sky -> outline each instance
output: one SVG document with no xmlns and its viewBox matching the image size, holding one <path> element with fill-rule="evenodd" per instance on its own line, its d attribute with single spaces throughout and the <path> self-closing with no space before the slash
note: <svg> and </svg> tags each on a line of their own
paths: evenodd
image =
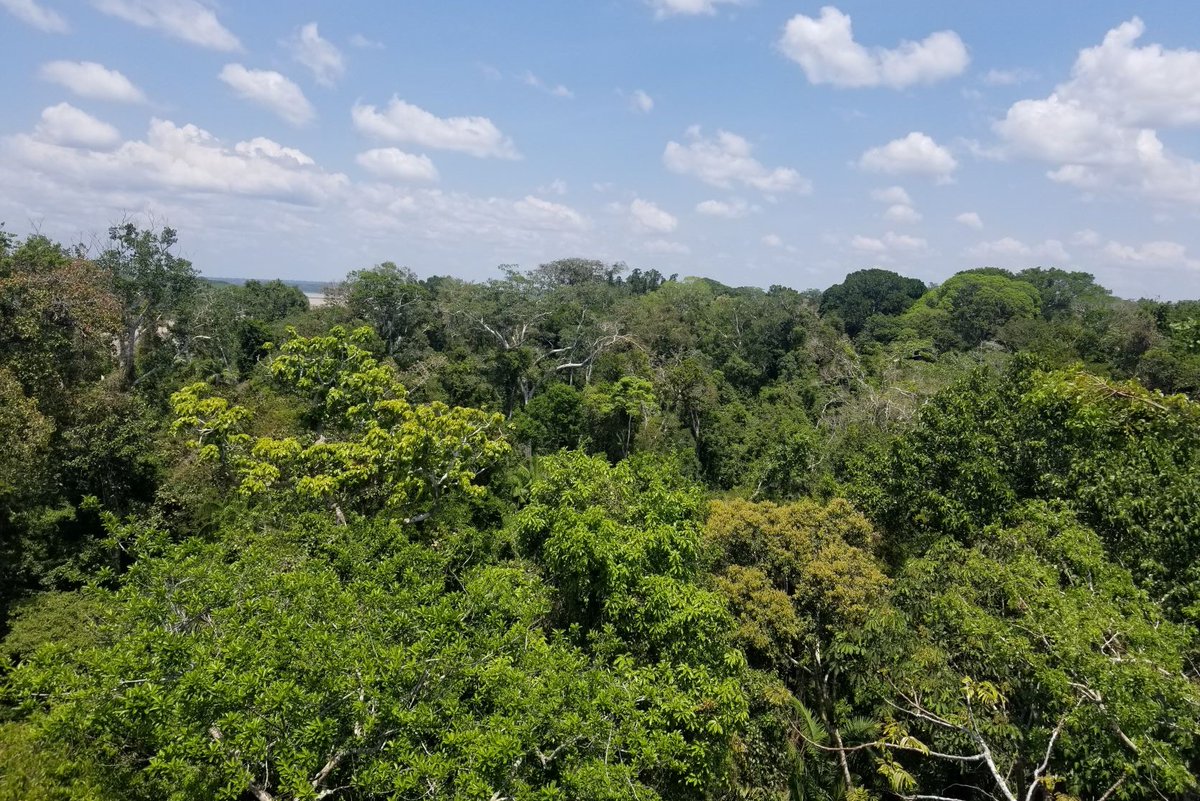
<svg viewBox="0 0 1200 801">
<path fill-rule="evenodd" d="M 18 236 L 32 231 L 101 248 L 107 226 L 126 219 L 179 229 L 180 251 L 208 276 L 329 280 L 389 259 L 423 275 L 449 274 L 474 280 L 499 277 L 498 264 L 534 265 L 577 255 L 745 285 L 825 289 L 856 269 L 880 266 L 936 283 L 967 267 L 1085 269 L 1122 297 L 1200 297 L 1200 3 L 1082 1 L 969 3 L 953 0 L 839 1 L 836 5 L 766 0 L 559 0 L 376 2 L 301 0 L 0 0 L 0 72 L 6 79 L 0 114 L 0 222 Z"/>
</svg>

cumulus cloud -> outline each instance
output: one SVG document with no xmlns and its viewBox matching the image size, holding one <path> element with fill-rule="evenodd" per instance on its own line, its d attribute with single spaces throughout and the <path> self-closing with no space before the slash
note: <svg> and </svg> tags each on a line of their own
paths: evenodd
<svg viewBox="0 0 1200 801">
<path fill-rule="evenodd" d="M 975 212 L 963 212 L 955 217 L 955 221 L 964 226 L 980 231 L 983 227 L 983 223 L 979 214 Z"/>
<path fill-rule="evenodd" d="M 891 222 L 905 224 L 914 224 L 920 222 L 923 218 L 921 214 L 912 207 L 904 204 L 894 204 L 887 209 L 883 215 L 884 219 Z"/>
<path fill-rule="evenodd" d="M 961 74 L 970 61 L 966 47 L 954 31 L 933 32 L 920 42 L 903 41 L 893 49 L 878 47 L 869 49 L 854 40 L 851 17 L 832 6 L 825 6 L 816 19 L 798 13 L 787 22 L 778 46 L 786 56 L 800 65 L 809 81 L 814 84 L 829 84 L 840 87 L 885 87 L 900 89 L 914 85 L 933 83 Z"/>
<path fill-rule="evenodd" d="M 575 210 L 565 205 L 549 201 L 529 195 L 513 204 L 515 212 L 523 221 L 540 228 L 556 230 L 568 229 L 573 230 L 581 230 L 589 226 L 585 217 Z"/>
<path fill-rule="evenodd" d="M 0 193 L 0 217 L 39 219 L 51 230 L 76 231 L 81 226 L 99 229 L 123 214 L 151 213 L 185 230 L 197 264 L 224 264 L 228 270 L 283 259 L 298 271 L 318 272 L 349 252 L 362 259 L 379 259 L 400 246 L 413 253 L 457 258 L 486 264 L 546 260 L 564 252 L 590 252 L 597 244 L 588 238 L 592 222 L 578 210 L 531 195 L 512 197 L 483 196 L 398 181 L 352 182 L 347 176 L 324 169 L 304 152 L 264 137 L 225 143 L 198 127 L 154 119 L 144 136 L 101 148 L 55 143 L 47 126 L 0 138 L 0 183 L 11 191 Z"/>
<path fill-rule="evenodd" d="M 721 130 L 713 137 L 705 137 L 698 125 L 687 130 L 687 144 L 671 141 L 667 144 L 663 157 L 664 165 L 673 172 L 694 176 L 711 185 L 726 188 L 741 184 L 769 193 L 797 192 L 806 193 L 811 192 L 811 183 L 795 170 L 783 167 L 767 168 L 752 156 L 752 148 L 748 141 L 739 135 Z"/>
<path fill-rule="evenodd" d="M 234 147 L 234 152 L 242 156 L 263 157 L 279 163 L 285 163 L 297 166 L 315 166 L 314 160 L 306 154 L 297 149 L 284 146 L 273 140 L 263 137 L 256 137 L 252 139 L 236 143 Z"/>
<path fill-rule="evenodd" d="M 387 107 L 381 111 L 373 105 L 356 104 L 351 111 L 355 127 L 361 132 L 379 139 L 411 143 L 430 148 L 462 152 L 480 158 L 492 157 L 510 159 L 521 158 L 513 142 L 498 129 L 490 119 L 478 116 L 442 118 L 394 96 Z"/>
<path fill-rule="evenodd" d="M 1185 245 L 1171 241 L 1160 240 L 1147 242 L 1137 246 L 1110 241 L 1104 247 L 1103 254 L 1112 261 L 1125 265 L 1156 267 L 1173 267 L 1182 266 L 1194 269 L 1200 269 L 1200 260 L 1190 257 Z"/>
<path fill-rule="evenodd" d="M 701 215 L 731 219 L 737 219 L 746 217 L 755 209 L 742 198 L 734 198 L 728 201 L 724 201 L 713 199 L 699 202 L 694 209 Z"/>
<path fill-rule="evenodd" d="M 144 189 L 268 198 L 297 203 L 313 203 L 341 193 L 348 182 L 345 176 L 321 171 L 306 154 L 263 137 L 226 146 L 209 133 L 193 125 L 180 126 L 167 120 L 153 119 L 144 140 L 125 141 L 116 146 L 111 136 L 101 136 L 102 142 L 89 144 L 87 148 L 72 148 L 61 142 L 50 141 L 44 136 L 45 114 L 42 122 L 32 135 L 18 135 L 5 140 L 6 154 L 20 164 L 33 166 L 83 189 Z M 78 114 L 65 113 L 73 130 L 78 130 Z"/>
<path fill-rule="evenodd" d="M 1079 51 L 1070 77 L 1045 98 L 1022 99 L 1011 105 L 1004 118 L 995 122 L 993 128 L 1002 141 L 1001 155 L 1041 161 L 1051 166 L 1047 173 L 1049 179 L 1090 193 L 1111 190 L 1128 191 L 1166 202 L 1200 203 L 1200 163 L 1172 152 L 1163 143 L 1155 127 L 1200 127 L 1200 50 L 1167 50 L 1156 44 L 1136 46 L 1146 29 L 1141 20 L 1135 18 L 1109 31 L 1100 45 Z"/>
<path fill-rule="evenodd" d="M 890 174 L 914 174 L 930 176 L 942 181 L 948 181 L 959 164 L 946 148 L 938 144 L 929 136 L 920 132 L 911 132 L 905 137 L 891 141 L 885 145 L 867 150 L 859 159 L 859 167 L 866 171 Z"/>
<path fill-rule="evenodd" d="M 311 22 L 301 27 L 286 43 L 292 54 L 293 59 L 308 69 L 319 84 L 332 87 L 345 73 L 345 64 L 341 51 L 330 42 L 320 36 L 317 22 Z"/>
<path fill-rule="evenodd" d="M 784 243 L 782 239 L 779 235 L 772 233 L 764 235 L 761 240 L 762 244 L 774 248 L 779 248 L 783 247 Z"/>
<path fill-rule="evenodd" d="M 648 0 L 658 19 L 678 15 L 683 16 L 712 15 L 716 13 L 719 6 L 726 5 L 734 6 L 743 4 L 744 0 Z"/>
<path fill-rule="evenodd" d="M 673 215 L 660 208 L 655 204 L 637 197 L 629 205 L 628 212 L 637 230 L 667 233 L 674 231 L 678 225 L 678 219 Z"/>
<path fill-rule="evenodd" d="M 991 266 L 1010 267 L 1022 267 L 1029 266 L 1031 261 L 1042 263 L 1065 264 L 1072 259 L 1060 240 L 1048 239 L 1038 244 L 1030 245 L 1012 237 L 1006 237 L 992 241 L 981 242 L 967 249 L 965 255 Z"/>
<path fill-rule="evenodd" d="M 237 37 L 222 25 L 213 11 L 196 0 L 92 0 L 93 6 L 103 13 L 119 18 L 143 28 L 150 29 L 198 46 L 223 51 L 236 51 L 242 48 Z"/>
<path fill-rule="evenodd" d="M 904 188 L 899 186 L 893 186 L 889 187 L 875 189 L 871 191 L 871 199 L 882 203 L 891 204 L 912 205 L 912 201 L 910 196 Z"/>
<path fill-rule="evenodd" d="M 1107 32 L 1101 45 L 1081 50 L 1073 68 L 1071 80 L 1058 88 L 1058 93 L 1067 101 L 1077 101 L 1091 107 L 1105 109 L 1119 122 L 1132 126 L 1181 125 L 1200 125 L 1200 51 L 1183 49 L 1167 50 L 1157 43 L 1139 47 L 1134 45 L 1145 33 L 1145 24 L 1137 17 Z"/>
<path fill-rule="evenodd" d="M 897 233 L 889 231 L 881 238 L 877 238 L 857 235 L 851 239 L 850 245 L 853 249 L 867 253 L 886 254 L 890 252 L 911 253 L 922 251 L 928 248 L 928 241 L 922 238 Z"/>
<path fill-rule="evenodd" d="M 118 129 L 65 102 L 44 109 L 34 134 L 38 140 L 49 144 L 99 149 L 108 149 L 117 145 L 121 139 Z"/>
<path fill-rule="evenodd" d="M 315 111 L 298 85 L 278 72 L 267 70 L 253 70 L 236 63 L 225 65 L 218 77 L 235 91 L 237 96 L 268 109 L 293 125 L 303 125 L 315 118 Z"/>
<path fill-rule="evenodd" d="M 397 148 L 389 148 L 369 149 L 356 155 L 356 162 L 364 169 L 377 177 L 389 180 L 421 182 L 436 182 L 439 177 L 438 171 L 433 163 L 427 156 L 407 153 Z"/>
<path fill-rule="evenodd" d="M 130 103 L 141 103 L 146 101 L 144 93 L 119 71 L 111 70 L 96 62 L 84 61 L 78 62 L 61 60 L 45 63 L 39 71 L 39 76 L 43 79 L 63 86 L 75 94 L 92 99 Z"/>
<path fill-rule="evenodd" d="M 0 6 L 22 21 L 40 30 L 50 33 L 67 33 L 69 27 L 64 17 L 54 10 L 41 5 L 35 0 L 0 0 Z"/>
<path fill-rule="evenodd" d="M 630 105 L 633 110 L 643 113 L 650 113 L 654 107 L 654 101 L 652 97 L 643 90 L 639 89 L 633 92 L 630 97 Z"/>
</svg>

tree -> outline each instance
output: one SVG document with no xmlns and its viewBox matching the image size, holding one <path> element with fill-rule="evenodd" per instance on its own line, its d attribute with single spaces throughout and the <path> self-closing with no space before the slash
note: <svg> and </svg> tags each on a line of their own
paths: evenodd
<svg viewBox="0 0 1200 801">
<path fill-rule="evenodd" d="M 511 526 L 522 551 L 542 566 L 548 584 L 556 589 L 552 623 L 604 664 L 658 676 L 663 688 L 645 694 L 646 722 L 673 730 L 673 737 L 656 741 L 658 769 L 665 772 L 679 797 L 690 797 L 721 784 L 728 761 L 730 738 L 746 723 L 745 699 L 740 683 L 745 663 L 729 642 L 730 619 L 718 595 L 700 586 L 702 497 L 699 488 L 684 481 L 675 467 L 664 459 L 635 457 L 611 466 L 603 459 L 574 452 L 547 457 L 527 502 Z"/>
<path fill-rule="evenodd" d="M 115 590 L 91 588 L 96 608 L 106 610 L 93 637 L 44 644 L 10 676 L 11 695 L 27 716 L 22 732 L 60 765 L 55 772 L 102 798 L 256 799 L 399 798 L 662 799 L 695 797 L 721 785 L 733 734 L 746 721 L 740 658 L 726 642 L 729 619 L 717 597 L 698 586 L 700 493 L 661 462 L 618 467 L 577 455 L 551 458 L 512 534 L 530 559 L 502 559 L 505 546 L 435 522 L 429 537 L 389 516 L 352 519 L 345 525 L 312 513 L 280 517 L 241 507 L 212 535 L 174 543 L 155 529 L 132 525 L 113 533 L 137 560 Z M 595 561 L 571 545 L 592 522 L 599 524 Z M 600 618 L 577 617 L 581 599 L 572 590 L 592 586 Z M 476 554 L 464 564 L 455 556 L 470 550 Z"/>
<path fill-rule="evenodd" d="M 296 337 L 283 344 L 268 368 L 277 379 L 308 400 L 316 433 L 305 437 L 260 437 L 252 442 L 242 429 L 250 411 L 210 396 L 206 384 L 188 386 L 172 397 L 176 430 L 188 431 L 202 458 L 218 459 L 223 466 L 232 465 L 242 493 L 248 496 L 275 495 L 305 508 L 327 509 L 343 522 L 348 511 L 371 515 L 386 511 L 409 523 L 424 521 L 434 515 L 449 494 L 479 495 L 483 490 L 473 482 L 508 452 L 499 415 L 437 403 L 411 405 L 392 368 L 378 362 L 360 345 L 373 334 L 366 327 L 351 333 L 336 327 L 326 337 Z"/>
<path fill-rule="evenodd" d="M 788 763 L 788 781 L 810 785 L 820 771 L 816 766 L 836 758 L 836 771 L 825 779 L 846 795 L 869 784 L 875 766 L 865 748 L 854 746 L 853 737 L 871 734 L 871 725 L 856 717 L 855 702 L 862 688 L 864 651 L 861 633 L 871 619 L 890 614 L 889 582 L 873 554 L 878 538 L 867 520 L 842 499 L 823 505 L 810 501 L 784 505 L 733 500 L 713 502 L 704 534 L 715 556 L 715 580 L 737 621 L 736 637 L 754 667 L 771 675 L 781 684 L 787 701 L 769 705 L 767 715 L 781 720 L 775 758 Z"/>
<path fill-rule="evenodd" d="M 1090 273 L 1075 271 L 1067 271 L 1057 268 L 1039 268 L 1022 269 L 1015 277 L 1036 287 L 1042 300 L 1042 315 L 1049 320 L 1082 316 L 1087 310 L 1110 307 L 1115 301 L 1110 291 L 1097 284 Z"/>
<path fill-rule="evenodd" d="M 843 282 L 831 287 L 821 294 L 820 311 L 822 316 L 834 316 L 841 321 L 847 336 L 854 337 L 864 330 L 871 318 L 878 316 L 893 317 L 900 315 L 915 303 L 926 292 L 926 285 L 918 279 L 906 278 L 894 272 L 877 268 L 855 271 L 847 275 Z"/>
<path fill-rule="evenodd" d="M 138 541 L 143 556 L 104 604 L 109 610 L 95 646 L 74 652 L 49 644 L 12 676 L 17 696 L 34 715 L 31 724 L 45 752 L 68 759 L 73 770 L 101 786 L 109 799 L 256 799 L 513 797 L 559 799 L 615 799 L 632 791 L 647 799 L 704 786 L 719 775 L 692 743 L 710 741 L 718 750 L 725 737 L 705 733 L 702 726 L 726 721 L 723 714 L 694 714 L 712 690 L 685 666 L 598 665 L 578 648 L 540 625 L 551 604 L 548 589 L 526 565 L 484 565 L 458 573 L 447 591 L 444 559 L 387 522 L 341 526 L 303 517 L 293 529 L 227 527 L 217 538 L 162 547 L 148 530 Z"/>
<path fill-rule="evenodd" d="M 111 344 L 120 327 L 120 306 L 107 284 L 106 277 L 92 262 L 38 234 L 13 247 L 5 247 L 0 257 L 0 363 L 14 375 L 31 396 L 37 398 L 44 412 L 63 413 L 77 384 L 96 382 L 110 365 Z"/>
<path fill-rule="evenodd" d="M 904 627 L 920 638 L 907 656 L 881 650 L 877 676 L 894 718 L 885 737 L 919 778 L 907 795 L 926 799 L 948 784 L 1013 801 L 1050 797 L 1107 798 L 1186 797 L 1197 792 L 1194 720 L 1200 719 L 1200 685 L 1188 661 L 1193 635 L 1165 620 L 1157 607 L 1135 586 L 1129 573 L 1107 562 L 1100 539 L 1061 507 L 1034 503 L 1015 511 L 1013 527 L 994 527 L 971 548 L 946 539 L 904 568 L 896 582 L 895 600 L 906 615 Z"/>
<path fill-rule="evenodd" d="M 1128 569 L 1175 617 L 1200 621 L 1200 544 L 1191 536 L 1192 522 L 1200 512 L 1200 407 L 1183 396 L 1164 396 L 1131 382 L 1113 382 L 1079 371 L 1042 371 L 1027 359 L 1019 359 L 1005 376 L 983 368 L 931 400 L 921 410 L 919 426 L 892 444 L 889 453 L 857 477 L 851 493 L 885 530 L 890 558 L 900 560 L 947 536 L 971 545 L 987 526 L 1004 522 L 1012 508 L 1024 500 L 1059 500 L 1073 505 L 1083 522 L 1099 533 L 1114 561 Z"/>
<path fill-rule="evenodd" d="M 562 383 L 555 383 L 530 401 L 524 409 L 514 414 L 512 421 L 513 430 L 517 438 L 539 453 L 548 453 L 559 449 L 579 447 L 585 433 L 585 424 L 583 404 L 581 393 L 573 387 Z"/>
<path fill-rule="evenodd" d="M 131 223 L 110 227 L 109 234 L 112 245 L 97 258 L 96 264 L 106 275 L 122 307 L 122 322 L 118 352 L 122 382 L 127 387 L 135 383 L 138 348 L 145 336 L 157 337 L 161 328 L 169 331 L 176 315 L 187 306 L 199 288 L 197 274 L 190 262 L 175 255 L 171 249 L 178 243 L 175 229 L 141 230 Z"/>
<path fill-rule="evenodd" d="M 595 448 L 605 453 L 614 461 L 627 456 L 633 451 L 636 436 L 657 408 L 657 400 L 651 382 L 644 378 L 633 376 L 624 376 L 611 384 L 596 384 L 588 388 L 583 395 L 583 407 L 589 419 L 592 443 Z"/>
<path fill-rule="evenodd" d="M 1037 289 L 1031 284 L 1016 279 L 1003 271 L 978 270 L 959 273 L 937 288 L 930 290 L 901 317 L 900 322 L 903 328 L 918 336 L 931 338 L 941 348 L 973 348 L 994 337 L 1003 326 L 1013 320 L 1032 318 L 1040 313 L 1042 301 Z"/>
<path fill-rule="evenodd" d="M 529 273 L 534 279 L 550 287 L 563 286 L 579 286 L 591 283 L 614 283 L 626 268 L 622 263 L 607 265 L 603 261 L 581 258 L 565 258 L 542 264 Z"/>
<path fill-rule="evenodd" d="M 384 262 L 372 268 L 354 271 L 332 292 L 333 302 L 344 305 L 351 315 L 370 324 L 382 340 L 386 354 L 406 363 L 414 360 L 427 345 L 426 330 L 433 322 L 434 314 L 428 291 L 409 268 L 398 266 L 392 262 Z"/>
</svg>

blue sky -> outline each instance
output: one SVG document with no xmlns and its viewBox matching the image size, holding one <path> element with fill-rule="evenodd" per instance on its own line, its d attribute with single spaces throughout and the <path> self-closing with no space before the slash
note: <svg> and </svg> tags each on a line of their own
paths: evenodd
<svg viewBox="0 0 1200 801">
<path fill-rule="evenodd" d="M 827 288 L 852 270 L 879 265 L 935 282 L 970 266 L 1058 266 L 1087 270 L 1123 296 L 1200 296 L 1200 4 L 1172 2 L 839 2 L 835 5 L 763 0 L 597 0 L 593 2 L 205 2 L 201 0 L 0 0 L 0 67 L 7 80 L 0 130 L 0 218 L 9 230 L 96 241 L 109 224 L 128 216 L 178 227 L 182 251 L 207 275 L 327 279 L 387 259 L 418 271 L 487 279 L 499 264 L 533 265 L 561 256 L 586 256 L 742 284 Z"/>
</svg>

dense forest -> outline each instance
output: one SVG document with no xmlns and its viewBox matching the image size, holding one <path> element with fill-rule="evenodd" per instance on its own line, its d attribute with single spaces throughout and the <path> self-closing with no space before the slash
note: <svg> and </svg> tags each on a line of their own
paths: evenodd
<svg viewBox="0 0 1200 801">
<path fill-rule="evenodd" d="M 208 282 L 179 254 L 174 230 L 115 226 L 102 252 L 0 233 L 0 799 L 181 800 L 390 799 L 939 799 L 1024 801 L 1200 798 L 1200 303 L 1119 300 L 1082 271 L 971 269 L 934 286 L 881 269 L 859 270 L 825 291 L 740 287 L 572 257 L 474 283 L 383 264 L 351 272 L 319 306 L 282 281 Z"/>
</svg>

